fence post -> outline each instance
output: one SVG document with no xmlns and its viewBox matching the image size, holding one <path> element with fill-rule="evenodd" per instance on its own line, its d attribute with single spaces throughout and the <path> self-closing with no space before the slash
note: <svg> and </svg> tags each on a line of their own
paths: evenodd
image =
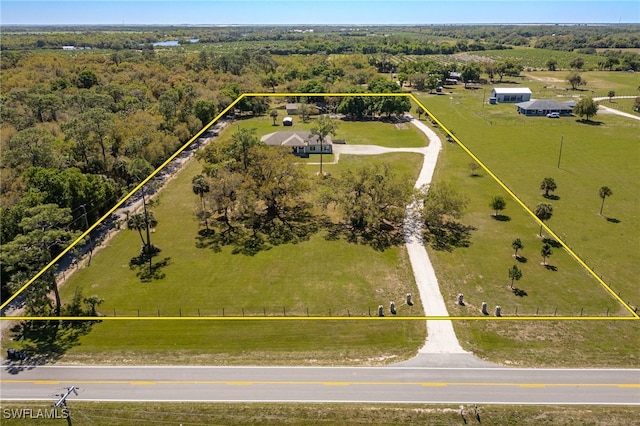
<svg viewBox="0 0 640 426">
<path fill-rule="evenodd" d="M 609 313 L 609 309 L 607 306 L 606 316 L 608 317 Z"/>
<path fill-rule="evenodd" d="M 580 315 L 582 318 L 583 314 L 583 309 L 584 309 L 582 306 Z"/>
<path fill-rule="evenodd" d="M 160 317 L 160 310 L 158 309 L 157 313 L 158 311 L 158 317 Z"/>
<path fill-rule="evenodd" d="M 557 308 L 555 308 L 554 312 L 554 316 L 556 316 L 557 312 Z"/>
<path fill-rule="evenodd" d="M 222 315 L 224 318 L 225 314 L 225 309 L 223 306 L 222 311 Z"/>
<path fill-rule="evenodd" d="M 286 317 L 286 307 L 283 306 L 283 316 Z"/>
<path fill-rule="evenodd" d="M 368 313 L 370 317 L 371 315 L 370 305 L 368 308 Z"/>
<path fill-rule="evenodd" d="M 199 318 L 201 316 L 199 307 L 197 310 Z"/>
<path fill-rule="evenodd" d="M 266 318 L 266 309 L 267 308 L 263 307 L 263 313 Z"/>
<path fill-rule="evenodd" d="M 347 309 L 348 315 L 348 317 L 350 317 L 350 313 L 349 309 Z"/>
<path fill-rule="evenodd" d="M 243 307 L 242 309 L 242 316 L 244 317 L 245 316 L 244 309 Z"/>
<path fill-rule="evenodd" d="M 306 307 L 307 315 L 309 318 L 309 309 L 310 308 Z"/>
<path fill-rule="evenodd" d="M 114 317 L 116 316 L 116 312 L 115 308 L 113 309 Z"/>
<path fill-rule="evenodd" d="M 140 317 L 140 311 L 138 308 L 137 312 L 137 316 Z"/>
<path fill-rule="evenodd" d="M 329 317 L 331 317 L 332 316 L 331 311 L 331 309 L 329 309 Z"/>
<path fill-rule="evenodd" d="M 179 308 L 179 316 L 182 317 L 181 308 Z"/>
</svg>

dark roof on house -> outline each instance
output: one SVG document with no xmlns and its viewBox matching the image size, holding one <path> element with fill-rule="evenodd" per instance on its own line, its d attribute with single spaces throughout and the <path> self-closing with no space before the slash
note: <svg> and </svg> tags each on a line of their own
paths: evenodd
<svg viewBox="0 0 640 426">
<path fill-rule="evenodd" d="M 575 101 L 562 102 L 558 102 L 554 100 L 549 100 L 540 99 L 536 100 L 532 100 L 525 102 L 518 103 L 515 105 L 519 108 L 527 110 L 563 110 L 568 111 L 572 110 L 576 103 Z"/>
<path fill-rule="evenodd" d="M 311 131 L 282 131 L 263 136 L 260 141 L 267 143 L 268 145 L 275 146 L 281 145 L 294 147 L 295 146 L 320 145 L 317 135 L 311 135 Z M 331 136 L 328 135 L 323 143 L 325 145 L 332 144 Z"/>
</svg>

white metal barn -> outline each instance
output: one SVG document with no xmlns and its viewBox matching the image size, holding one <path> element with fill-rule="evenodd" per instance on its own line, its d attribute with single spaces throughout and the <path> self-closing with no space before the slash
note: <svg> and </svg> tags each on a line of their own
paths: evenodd
<svg viewBox="0 0 640 426">
<path fill-rule="evenodd" d="M 491 97 L 496 99 L 497 103 L 506 102 L 525 102 L 530 100 L 532 93 L 530 89 L 525 87 L 520 88 L 493 88 L 491 92 Z"/>
</svg>

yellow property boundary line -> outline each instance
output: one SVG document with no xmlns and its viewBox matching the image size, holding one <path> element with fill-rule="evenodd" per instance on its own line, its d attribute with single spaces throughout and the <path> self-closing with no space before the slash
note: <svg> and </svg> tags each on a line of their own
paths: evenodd
<svg viewBox="0 0 640 426">
<path fill-rule="evenodd" d="M 136 317 L 27 317 L 21 316 L 7 317 L 1 316 L 0 320 L 135 320 L 264 320 L 419 320 L 554 320 L 638 320 L 640 316 L 625 302 L 561 239 L 542 221 L 509 188 L 411 93 L 245 93 L 241 95 L 199 131 L 113 207 L 92 225 L 73 242 L 0 306 L 0 310 L 4 308 L 80 242 L 103 221 L 107 219 L 117 209 L 163 169 L 245 97 L 316 97 L 320 96 L 335 97 L 377 97 L 384 96 L 407 97 L 421 107 L 430 118 L 436 124 L 453 140 L 486 172 L 551 236 L 592 276 L 605 288 L 607 292 L 623 306 L 633 316 L 629 317 L 524 317 L 492 317 L 488 316 L 478 317 L 327 317 Z"/>
</svg>

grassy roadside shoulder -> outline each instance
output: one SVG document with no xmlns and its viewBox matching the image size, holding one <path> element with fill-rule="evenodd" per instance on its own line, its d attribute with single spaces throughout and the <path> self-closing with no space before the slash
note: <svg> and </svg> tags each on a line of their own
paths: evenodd
<svg viewBox="0 0 640 426">
<path fill-rule="evenodd" d="M 617 406 L 549 406 L 493 405 L 479 406 L 480 422 L 475 418 L 473 405 L 464 405 L 465 422 L 460 415 L 460 405 L 448 404 L 435 405 L 417 404 L 406 405 L 392 404 L 380 404 L 308 403 L 300 404 L 250 403 L 156 403 L 84 402 L 70 401 L 69 406 L 74 424 L 107 425 L 111 426 L 145 424 L 222 425 L 234 426 L 259 424 L 264 425 L 400 425 L 433 424 L 445 426 L 467 424 L 500 425 L 596 425 L 619 426 L 634 424 L 639 414 L 639 407 Z M 34 424 L 34 419 L 8 419 L 13 410 L 52 410 L 51 405 L 40 402 L 2 403 L 3 424 L 17 426 Z M 38 425 L 60 424 L 61 419 L 38 419 Z"/>
</svg>

